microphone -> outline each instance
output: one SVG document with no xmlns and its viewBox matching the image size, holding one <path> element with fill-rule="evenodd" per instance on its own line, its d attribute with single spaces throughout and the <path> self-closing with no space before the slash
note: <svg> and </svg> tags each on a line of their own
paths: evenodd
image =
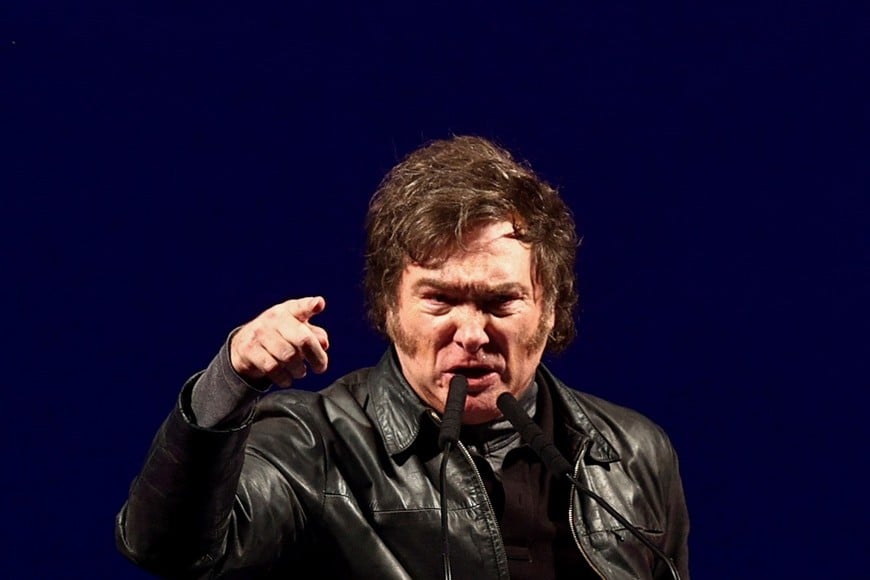
<svg viewBox="0 0 870 580">
<path fill-rule="evenodd" d="M 457 374 L 451 378 L 438 438 L 438 445 L 443 451 L 440 473 L 442 557 L 442 563 L 445 580 L 450 580 L 452 576 L 450 562 L 448 533 L 447 510 L 444 493 L 446 486 L 446 467 L 448 458 L 453 445 L 458 443 L 468 386 L 467 377 Z"/>
<path fill-rule="evenodd" d="M 468 382 L 466 377 L 457 373 L 451 379 L 444 412 L 442 418 L 438 440 L 438 445 L 443 451 L 448 443 L 454 444 L 458 441 L 459 437 L 464 406 L 467 394 Z"/>
<path fill-rule="evenodd" d="M 540 428 L 525 411 L 514 396 L 507 391 L 497 397 L 497 406 L 502 412 L 505 417 L 520 434 L 522 440 L 527 443 L 555 477 L 564 477 L 569 480 L 577 491 L 595 501 L 666 564 L 674 580 L 680 580 L 680 575 L 671 559 L 657 546 L 604 499 L 598 495 L 582 486 L 571 474 L 571 465 Z"/>
</svg>

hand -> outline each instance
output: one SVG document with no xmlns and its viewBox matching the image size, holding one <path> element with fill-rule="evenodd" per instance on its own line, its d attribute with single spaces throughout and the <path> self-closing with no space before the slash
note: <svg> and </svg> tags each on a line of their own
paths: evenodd
<svg viewBox="0 0 870 580">
<path fill-rule="evenodd" d="M 294 379 L 303 378 L 307 373 L 307 364 L 315 373 L 322 373 L 327 369 L 328 359 L 326 351 L 329 346 L 328 336 L 323 328 L 310 324 L 309 319 L 325 309 L 325 301 L 322 296 L 290 300 L 273 306 L 246 324 L 232 337 L 230 345 L 230 361 L 235 371 L 244 379 L 253 382 L 267 378 L 280 387 L 290 387 Z"/>
</svg>

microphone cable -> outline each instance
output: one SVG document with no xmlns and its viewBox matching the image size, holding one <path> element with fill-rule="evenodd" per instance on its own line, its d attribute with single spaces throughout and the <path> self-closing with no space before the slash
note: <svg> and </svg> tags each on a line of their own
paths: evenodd
<svg viewBox="0 0 870 580">
<path fill-rule="evenodd" d="M 440 499 L 441 521 L 442 564 L 445 580 L 450 580 L 452 576 L 449 551 L 448 511 L 446 505 L 445 491 L 447 482 L 446 469 L 449 456 L 454 444 L 458 442 L 468 385 L 467 377 L 457 374 L 452 377 L 450 384 L 440 428 L 438 443 L 443 452 L 440 469 Z"/>
<path fill-rule="evenodd" d="M 504 392 L 497 399 L 497 406 L 508 420 L 520 434 L 522 440 L 527 443 L 546 466 L 551 473 L 558 477 L 564 475 L 577 491 L 595 501 L 666 564 L 674 580 L 680 580 L 680 575 L 673 562 L 666 554 L 603 498 L 586 488 L 571 475 L 571 465 L 542 430 L 525 411 L 512 394 Z"/>
</svg>

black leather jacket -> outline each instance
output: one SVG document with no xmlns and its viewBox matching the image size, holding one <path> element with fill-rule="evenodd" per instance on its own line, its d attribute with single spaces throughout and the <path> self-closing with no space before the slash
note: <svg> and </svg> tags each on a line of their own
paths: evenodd
<svg viewBox="0 0 870 580">
<path fill-rule="evenodd" d="M 221 431 L 198 428 L 184 414 L 193 378 L 184 389 L 178 406 L 159 429 L 143 468 L 117 518 L 116 537 L 120 552 L 147 570 L 165 577 L 204 578 L 300 577 L 307 573 L 328 578 L 426 579 L 442 577 L 440 487 L 441 453 L 437 447 L 437 417 L 424 407 L 402 377 L 392 352 L 388 352 L 376 367 L 351 373 L 322 391 L 280 390 L 261 398 L 253 417 L 237 430 Z M 575 465 L 575 478 L 614 506 L 676 562 L 683 580 L 689 579 L 687 547 L 688 517 L 675 453 L 664 431 L 636 412 L 567 388 L 542 365 L 535 379 L 553 395 L 557 445 Z M 506 579 L 510 575 L 497 521 L 477 469 L 461 444 L 450 456 L 445 497 L 449 509 L 450 559 L 454 579 Z M 669 578 L 669 573 L 653 554 L 597 504 L 573 492 L 568 515 L 579 551 L 604 579 Z"/>
</svg>

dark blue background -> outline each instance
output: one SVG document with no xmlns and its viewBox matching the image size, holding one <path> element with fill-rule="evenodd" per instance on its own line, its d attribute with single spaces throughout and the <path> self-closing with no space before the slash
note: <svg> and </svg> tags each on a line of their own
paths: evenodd
<svg viewBox="0 0 870 580">
<path fill-rule="evenodd" d="M 285 298 L 323 293 L 329 306 L 317 320 L 331 332 L 331 366 L 327 375 L 306 380 L 312 390 L 378 357 L 385 345 L 368 329 L 361 304 L 362 222 L 368 197 L 390 165 L 426 140 L 458 133 L 479 133 L 507 145 L 565 193 L 584 237 L 578 268 L 582 298 L 578 338 L 570 352 L 549 362 L 568 383 L 643 411 L 668 429 L 680 454 L 692 522 L 692 570 L 695 578 L 843 578 L 867 567 L 866 410 L 868 379 L 868 188 L 870 173 L 867 15 L 854 2 L 668 3 L 393 3 L 285 2 L 239 4 L 6 2 L 2 8 L 0 104 L 3 301 L 3 578 L 145 578 L 114 550 L 113 521 L 154 433 L 187 376 L 207 364 L 230 329 Z"/>
</svg>

